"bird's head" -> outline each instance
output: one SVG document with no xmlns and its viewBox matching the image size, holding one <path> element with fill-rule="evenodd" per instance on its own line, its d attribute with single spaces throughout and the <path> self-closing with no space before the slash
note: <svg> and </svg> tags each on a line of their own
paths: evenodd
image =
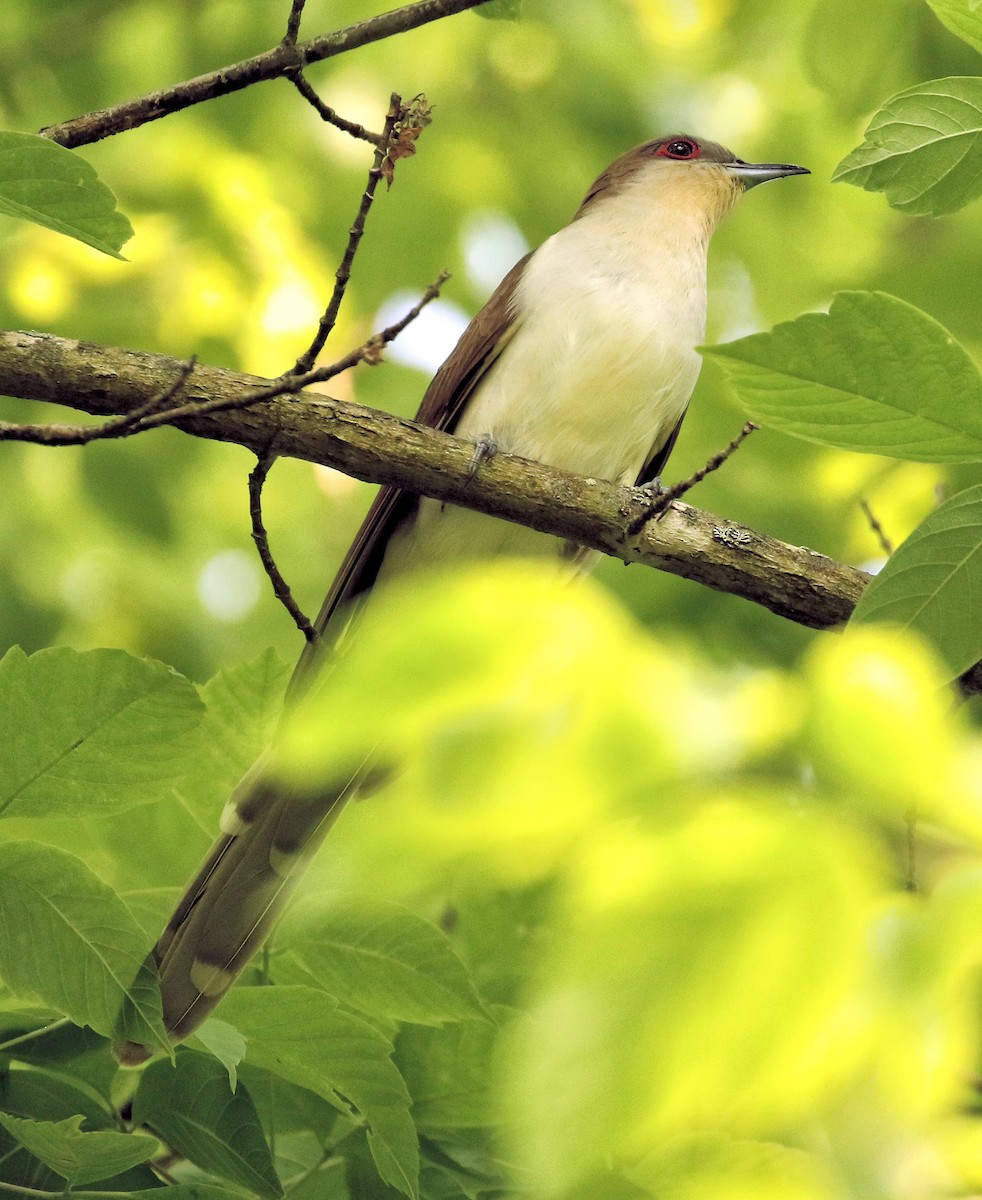
<svg viewBox="0 0 982 1200">
<path fill-rule="evenodd" d="M 747 189 L 769 180 L 810 172 L 804 167 L 783 163 L 747 163 L 721 144 L 684 134 L 675 134 L 644 143 L 621 156 L 600 175 L 589 190 L 577 215 L 581 217 L 609 197 L 630 193 L 653 202 L 661 209 L 668 208 L 698 216 L 710 232 Z"/>
</svg>

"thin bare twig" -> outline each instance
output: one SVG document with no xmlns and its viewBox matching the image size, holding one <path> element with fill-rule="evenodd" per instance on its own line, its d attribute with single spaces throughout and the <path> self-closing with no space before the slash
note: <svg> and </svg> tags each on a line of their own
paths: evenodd
<svg viewBox="0 0 982 1200">
<path fill-rule="evenodd" d="M 336 272 L 333 293 L 319 322 L 317 333 L 307 350 L 298 358 L 288 374 L 299 375 L 310 371 L 334 327 L 351 273 L 352 264 L 364 232 L 366 222 L 382 173 L 382 162 L 388 153 L 394 127 L 402 109 L 401 98 L 393 92 L 385 119 L 381 141 L 376 146 L 373 162 L 354 222 L 350 228 L 348 241 L 340 264 Z M 295 77 L 294 82 L 299 86 L 302 77 Z"/>
<path fill-rule="evenodd" d="M 627 532 L 633 536 L 640 532 L 649 521 L 664 514 L 672 503 L 703 480 L 709 474 L 719 469 L 740 446 L 749 435 L 760 427 L 752 422 L 747 422 L 736 437 L 731 441 L 725 449 L 708 460 L 705 466 L 689 477 L 658 493 L 649 507 L 628 524 Z"/>
<path fill-rule="evenodd" d="M 291 11 L 289 15 L 286 33 L 283 40 L 284 44 L 288 45 L 295 46 L 297 42 L 303 11 L 305 6 L 306 0 L 292 0 Z"/>
<path fill-rule="evenodd" d="M 40 134 L 67 147 L 75 147 L 95 142 L 214 98 L 232 93 L 262 81 L 283 77 L 312 64 L 484 4 L 489 0 L 420 0 L 414 3 L 305 42 L 292 44 L 285 40 L 270 50 L 248 59 L 106 109 L 86 114 L 42 129 Z"/>
<path fill-rule="evenodd" d="M 100 426 L 78 427 L 51 425 L 17 425 L 0 422 L 0 439 L 55 445 L 83 444 L 100 438 L 123 437 L 212 413 L 251 408 L 277 397 L 294 394 L 315 383 L 324 382 L 363 362 L 373 366 L 382 361 L 382 350 L 417 317 L 424 306 L 435 298 L 450 275 L 444 270 L 426 290 L 420 300 L 398 321 L 375 334 L 360 346 L 336 362 L 299 376 L 284 376 L 266 386 L 231 397 L 181 404 L 173 408 L 161 410 L 161 405 L 172 399 L 185 383 L 195 367 L 195 362 L 182 365 L 176 380 L 145 404 Z"/>
<path fill-rule="evenodd" d="M 290 74 L 291 81 L 300 93 L 315 109 L 324 121 L 355 138 L 366 141 L 376 146 L 381 146 L 385 144 L 384 136 L 368 130 L 363 126 L 340 116 L 335 110 L 321 99 L 300 70 Z"/>
<path fill-rule="evenodd" d="M 363 362 L 369 365 L 376 365 L 381 361 L 384 347 L 403 331 L 438 294 L 443 284 L 451 275 L 444 270 L 426 290 L 420 300 L 399 320 L 368 339 L 360 346 L 334 363 L 313 370 L 302 375 L 285 376 L 266 387 L 232 398 L 223 398 L 201 403 L 190 403 L 162 412 L 150 414 L 138 423 L 138 430 L 155 428 L 188 418 L 235 409 L 247 409 L 280 396 L 294 394 L 313 384 L 325 382 Z"/>
<path fill-rule="evenodd" d="M 393 92 L 385 120 L 382 137 L 376 144 L 374 158 L 341 262 L 335 274 L 334 287 L 311 344 L 284 376 L 288 378 L 308 376 L 334 327 L 351 273 L 352 264 L 363 234 L 367 217 L 382 173 L 382 163 L 389 153 L 397 119 L 403 111 L 401 98 Z M 268 474 L 277 457 L 271 447 L 258 457 L 257 465 L 249 477 L 250 516 L 253 536 L 263 567 L 273 586 L 274 595 L 281 601 L 309 643 L 315 641 L 318 635 L 310 621 L 297 604 L 286 581 L 276 564 L 262 517 L 262 492 Z M 337 116 L 323 103 L 298 70 L 292 77 L 295 86 L 328 120 L 327 113 Z M 370 351 L 364 347 L 366 358 Z"/>
<path fill-rule="evenodd" d="M 276 458 L 275 452 L 271 449 L 257 457 L 257 462 L 249 477 L 250 516 L 252 525 L 252 535 L 266 573 L 272 583 L 275 597 L 283 604 L 309 644 L 316 641 L 318 635 L 310 621 L 298 606 L 269 549 L 268 536 L 262 517 L 261 500 L 262 490 L 269 470 Z"/>
<path fill-rule="evenodd" d="M 859 504 L 873 533 L 877 538 L 885 556 L 889 557 L 893 554 L 894 548 L 893 543 L 886 534 L 881 524 L 875 515 L 866 497 L 859 497 Z"/>
<path fill-rule="evenodd" d="M 19 425 L 0 421 L 0 441 L 22 441 L 53 446 L 84 445 L 97 440 L 123 438 L 141 431 L 143 420 L 171 402 L 182 389 L 195 368 L 197 359 L 193 356 L 180 370 L 171 384 L 144 404 L 131 411 L 94 426 L 75 426 L 56 424 Z"/>
</svg>

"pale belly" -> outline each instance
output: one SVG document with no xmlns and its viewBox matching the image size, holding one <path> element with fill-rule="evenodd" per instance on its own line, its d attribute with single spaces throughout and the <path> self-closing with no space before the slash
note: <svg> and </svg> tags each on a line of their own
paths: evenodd
<svg viewBox="0 0 982 1200">
<path fill-rule="evenodd" d="M 694 255 L 692 270 L 655 276 L 647 264 L 607 247 L 600 261 L 586 260 L 580 241 L 585 230 L 574 224 L 542 246 L 531 262 L 517 295 L 518 329 L 470 401 L 456 429 L 457 436 L 475 441 L 490 435 L 501 452 L 517 454 L 580 475 L 633 483 L 654 446 L 659 448 L 672 433 L 687 406 L 701 362 L 694 348 L 705 336 L 705 263 Z M 385 575 L 412 565 L 504 555 L 570 555 L 563 540 L 467 510 L 424 499 L 412 526 L 399 532 L 387 556 Z"/>
<path fill-rule="evenodd" d="M 569 332 L 544 370 L 540 356 L 530 363 L 523 354 L 503 355 L 456 430 L 457 436 L 475 441 L 490 436 L 500 452 L 511 453 L 585 476 L 633 483 L 653 446 L 663 443 L 681 418 L 699 371 L 699 359 L 691 348 L 668 358 L 657 345 L 649 355 L 641 338 L 609 337 L 606 354 L 595 355 L 587 370 Z M 435 564 L 448 559 L 481 559 L 504 555 L 570 555 L 564 540 L 484 515 L 427 499 L 422 501 L 414 525 L 389 552 L 396 556 L 391 566 Z"/>
</svg>

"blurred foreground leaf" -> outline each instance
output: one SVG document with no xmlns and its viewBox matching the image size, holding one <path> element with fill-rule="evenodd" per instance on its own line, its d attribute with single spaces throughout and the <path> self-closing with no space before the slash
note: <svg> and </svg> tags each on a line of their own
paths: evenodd
<svg viewBox="0 0 982 1200">
<path fill-rule="evenodd" d="M 961 462 L 982 460 L 982 377 L 971 359 L 946 329 L 916 307 L 886 293 L 844 292 L 836 294 L 828 314 L 810 313 L 760 333 L 702 351 L 718 361 L 741 402 L 755 421 L 805 440 L 845 449 L 925 462 Z"/>
<path fill-rule="evenodd" d="M 848 182 L 869 191 L 883 191 L 892 206 L 910 214 L 937 216 L 955 212 L 982 194 L 982 78 L 969 76 L 932 80 L 897 94 L 876 114 L 867 129 L 864 143 L 851 152 L 837 167 L 832 180 Z"/>
<path fill-rule="evenodd" d="M 631 1160 L 660 1140 L 693 1129 L 718 1129 L 751 1137 L 764 1135 L 821 1104 L 862 1059 L 864 1027 L 854 999 L 862 978 L 868 905 L 880 883 L 877 862 L 847 827 L 768 805 L 718 800 L 696 809 L 679 827 L 648 835 L 615 827 L 600 832 L 570 871 L 568 892 L 552 946 L 542 965 L 543 991 L 528 1020 L 517 1024 L 507 1060 L 510 1084 L 505 1101 L 513 1118 L 523 1164 L 557 1193 L 599 1169 L 605 1160 Z"/>
<path fill-rule="evenodd" d="M 982 54 L 982 10 L 976 0 L 926 0 L 945 26 Z"/>
<path fill-rule="evenodd" d="M 38 224 L 78 240 L 114 258 L 122 259 L 119 249 L 134 235 L 130 222 L 116 207 L 115 196 L 86 161 L 71 151 L 44 137 L 18 132 L 0 131 L 0 212 Z"/>
<path fill-rule="evenodd" d="M 509 886 L 548 877 L 580 837 L 615 810 L 653 821 L 680 803 L 670 782 L 685 773 L 732 761 L 745 739 L 770 737 L 773 720 L 749 694 L 737 696 L 729 684 L 707 692 L 686 652 L 656 644 L 595 584 L 571 586 L 550 567 L 507 560 L 492 567 L 416 574 L 377 591 L 359 629 L 321 688 L 307 697 L 285 729 L 276 766 L 286 779 L 305 788 L 327 785 L 368 763 L 397 769 L 395 786 L 345 814 L 345 836 L 358 829 L 364 851 L 379 858 L 351 869 L 339 886 L 359 893 L 373 880 L 376 895 L 394 899 L 403 886 L 412 895 L 429 870 L 473 873 L 474 880 L 496 878 Z M 652 697 L 661 696 L 692 715 L 699 736 L 681 735 Z"/>
<path fill-rule="evenodd" d="M 806 662 L 811 708 L 804 732 L 819 778 L 865 821 L 872 818 L 896 827 L 920 816 L 960 837 L 982 846 L 982 788 L 969 781 L 978 771 L 961 722 L 953 712 L 944 665 L 929 644 L 909 632 L 892 628 L 850 624 L 841 636 L 815 644 Z"/>
<path fill-rule="evenodd" d="M 931 513 L 898 549 L 864 591 L 851 617 L 852 624 L 878 622 L 915 630 L 938 648 L 955 677 L 982 659 L 982 622 L 979 610 L 979 598 L 982 594 L 982 484 L 953 496 Z"/>
</svg>

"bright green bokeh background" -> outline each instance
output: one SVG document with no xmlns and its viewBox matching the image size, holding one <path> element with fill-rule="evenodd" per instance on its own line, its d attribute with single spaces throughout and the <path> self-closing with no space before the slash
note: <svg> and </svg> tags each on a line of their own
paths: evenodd
<svg viewBox="0 0 982 1200">
<path fill-rule="evenodd" d="M 399 1031 L 396 1059 L 417 1098 L 448 1061 L 481 1080 L 470 1109 L 419 1105 L 419 1129 L 449 1142 L 483 1104 L 505 1108 L 518 1171 L 563 1200 L 597 1195 L 822 1200 L 943 1194 L 982 1180 L 969 1079 L 975 1067 L 982 798 L 977 737 L 950 709 L 939 666 L 920 644 L 861 629 L 841 638 L 814 635 L 745 602 L 655 572 L 604 562 L 595 582 L 573 590 L 506 564 L 496 574 L 405 584 L 372 606 L 376 628 L 359 641 L 282 749 L 279 770 L 333 779 L 372 749 L 403 768 L 392 786 L 348 811 L 308 884 L 401 903 L 443 924 L 488 1006 L 526 1005 L 494 1048 L 469 1025 Z M 744 158 L 803 162 L 815 174 L 753 191 L 713 242 L 709 340 L 727 340 L 826 305 L 833 291 L 881 288 L 927 310 L 980 359 L 979 207 L 939 221 L 901 217 L 879 196 L 827 181 L 889 93 L 930 77 L 978 71 L 979 60 L 917 0 L 816 0 L 529 0 L 519 25 L 460 16 L 313 68 L 309 78 L 344 115 L 378 127 L 391 90 L 428 94 L 436 119 L 375 206 L 332 349 L 340 354 L 364 338 L 393 294 L 418 294 L 444 265 L 456 272 L 444 298 L 470 315 L 489 290 L 466 266 L 475 223 L 509 220 L 533 246 L 568 219 L 593 175 L 630 144 L 681 128 L 724 141 Z M 247 528 L 246 452 L 165 432 L 76 451 L 4 445 L 5 502 L 0 511 L 0 645 L 116 646 L 158 658 L 209 684 L 200 743 L 175 791 L 125 821 L 19 817 L 4 832 L 71 850 L 124 895 L 146 930 L 158 930 L 181 880 L 208 846 L 221 800 L 273 727 L 283 673 L 265 647 L 293 658 L 299 639 L 258 573 Z M 184 113 L 81 151 L 114 189 L 137 231 L 121 264 L 34 227 L 0 223 L 0 322 L 274 374 L 309 341 L 362 190 L 369 152 L 320 122 L 282 80 Z M 7 0 L 0 18 L 0 125 L 29 131 L 259 52 L 280 37 L 288 4 Z M 897 542 L 949 491 L 977 480 L 972 469 L 903 464 L 827 450 L 763 431 L 690 497 L 701 506 L 856 564 L 881 553 L 857 502 L 864 495 Z M 303 463 L 281 462 L 267 490 L 267 520 L 280 564 L 306 609 L 315 609 L 372 491 Z M 709 361 L 669 475 L 687 475 L 730 440 L 744 419 Z M 411 415 L 427 376 L 394 361 L 337 382 L 333 393 Z M 309 0 L 304 31 L 316 34 L 377 11 L 364 2 Z M 9 401 L 5 419 L 38 419 L 37 406 Z M 914 855 L 905 838 L 915 809 L 920 818 Z M 634 1184 L 604 1173 L 626 1161 Z M 422 324 L 402 344 L 423 346 Z"/>
<path fill-rule="evenodd" d="M 446 265 L 456 274 L 444 297 L 470 315 L 488 293 L 464 262 L 467 231 L 488 214 L 511 221 L 533 245 L 569 218 L 592 176 L 623 149 L 658 132 L 684 128 L 721 140 L 746 158 L 798 161 L 815 173 L 755 191 L 715 238 L 708 338 L 727 339 L 825 305 L 834 289 L 883 288 L 927 309 L 975 351 L 982 308 L 976 273 L 982 242 L 976 209 L 942 221 L 900 217 L 879 196 L 827 182 L 832 168 L 859 139 L 866 115 L 893 89 L 935 76 L 977 70 L 978 59 L 917 0 L 891 0 L 873 10 L 839 0 L 790 6 L 771 0 L 527 0 L 523 23 L 487 22 L 469 12 L 311 68 L 310 79 L 342 113 L 378 128 L 391 90 L 428 94 L 436 119 L 374 210 L 332 349 L 340 354 L 371 331 L 379 307 L 395 293 L 417 293 Z M 0 221 L 0 325 L 36 328 L 267 373 L 280 372 L 304 345 L 329 288 L 368 166 L 368 150 L 321 123 L 285 82 L 277 80 L 81 150 L 114 189 L 137 230 L 121 264 L 37 228 Z M 246 525 L 245 452 L 162 432 L 124 444 L 65 450 L 4 446 L 6 499 L 0 519 L 0 644 L 118 645 L 167 660 L 197 678 L 272 643 L 290 657 L 299 641 L 258 574 Z M 29 131 L 259 52 L 280 37 L 284 7 L 225 0 L 203 3 L 8 0 L 0 20 L 0 125 Z M 896 542 L 932 508 L 936 483 L 964 483 L 971 473 L 827 452 L 763 431 L 691 498 L 701 506 L 855 563 L 880 553 L 855 500 L 866 494 Z M 813 636 L 754 607 L 678 580 L 608 562 L 599 574 L 648 623 L 674 637 L 691 638 L 723 662 L 792 662 Z M 278 465 L 265 497 L 274 550 L 303 604 L 313 610 L 370 496 L 370 488 L 288 461 Z M 733 436 L 743 419 L 713 364 L 707 364 L 669 475 L 687 475 Z M 426 373 L 392 363 L 337 382 L 334 393 L 411 415 L 425 386 Z M 376 12 L 367 2 L 310 0 L 303 28 L 311 36 Z M 4 415 L 37 418 L 36 406 L 10 402 Z"/>
</svg>

